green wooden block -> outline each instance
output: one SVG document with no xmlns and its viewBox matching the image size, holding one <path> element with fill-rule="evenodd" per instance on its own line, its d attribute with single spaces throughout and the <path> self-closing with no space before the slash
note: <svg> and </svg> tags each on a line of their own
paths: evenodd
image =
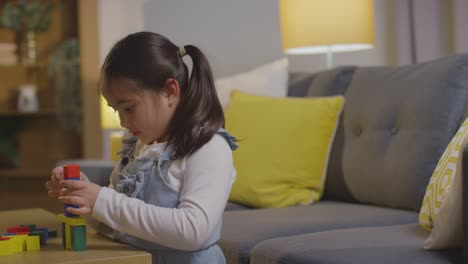
<svg viewBox="0 0 468 264">
<path fill-rule="evenodd" d="M 71 229 L 71 245 L 73 250 L 78 251 L 83 251 L 87 250 L 86 235 L 86 226 L 84 225 L 82 226 L 72 226 Z"/>
<path fill-rule="evenodd" d="M 40 243 L 41 245 L 45 245 L 47 240 L 46 233 L 45 231 L 39 231 L 35 230 L 37 231 L 33 231 L 28 234 L 31 236 L 39 236 L 40 238 Z"/>
<path fill-rule="evenodd" d="M 55 230 L 49 230 L 48 232 L 48 236 L 49 238 L 53 238 L 57 237 L 57 231 Z"/>
<path fill-rule="evenodd" d="M 19 226 L 25 226 L 29 227 L 30 232 L 33 231 L 37 230 L 36 229 L 36 224 L 23 224 Z"/>
</svg>

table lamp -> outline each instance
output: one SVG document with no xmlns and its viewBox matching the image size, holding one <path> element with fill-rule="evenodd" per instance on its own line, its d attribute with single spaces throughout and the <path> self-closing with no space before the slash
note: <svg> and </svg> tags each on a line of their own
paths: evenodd
<svg viewBox="0 0 468 264">
<path fill-rule="evenodd" d="M 121 147 L 121 139 L 123 135 L 123 129 L 120 125 L 120 119 L 117 112 L 107 105 L 106 101 L 102 95 L 100 99 L 101 121 L 101 127 L 103 130 L 103 158 L 107 160 L 109 159 L 115 162 L 119 160 L 120 158 L 117 153 Z"/>
<path fill-rule="evenodd" d="M 279 0 L 279 8 L 282 39 L 282 45 L 286 54 L 307 54 L 326 53 L 327 63 L 327 68 L 330 69 L 333 65 L 333 53 L 349 51 L 354 51 L 372 48 L 374 43 L 373 0 Z"/>
</svg>

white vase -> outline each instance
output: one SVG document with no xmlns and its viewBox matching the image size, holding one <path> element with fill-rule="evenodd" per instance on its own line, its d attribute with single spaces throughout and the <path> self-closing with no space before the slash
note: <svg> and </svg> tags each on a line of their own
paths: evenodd
<svg viewBox="0 0 468 264">
<path fill-rule="evenodd" d="M 18 103 L 17 107 L 19 112 L 37 112 L 39 109 L 39 104 L 37 94 L 37 89 L 36 85 L 32 84 L 24 84 L 19 87 Z"/>
</svg>

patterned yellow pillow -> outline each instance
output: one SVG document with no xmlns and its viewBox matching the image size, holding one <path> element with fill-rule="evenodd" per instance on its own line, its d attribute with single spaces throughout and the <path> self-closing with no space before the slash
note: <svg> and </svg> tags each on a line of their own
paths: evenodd
<svg viewBox="0 0 468 264">
<path fill-rule="evenodd" d="M 448 248 L 449 246 L 437 241 L 443 239 L 439 236 L 447 237 L 450 234 L 458 232 L 449 229 L 454 229 L 458 228 L 455 223 L 459 222 L 461 215 L 453 212 L 461 211 L 461 197 L 454 197 L 461 194 L 456 191 L 456 185 L 461 185 L 461 172 L 460 168 L 461 159 L 461 155 L 464 145 L 468 138 L 468 117 L 455 135 L 447 147 L 439 161 L 428 185 L 420 212 L 419 217 L 420 224 L 423 228 L 432 232 L 431 236 L 425 243 L 425 249 Z M 453 238 L 448 240 L 457 240 Z M 441 235 L 437 234 L 441 231 Z"/>
</svg>

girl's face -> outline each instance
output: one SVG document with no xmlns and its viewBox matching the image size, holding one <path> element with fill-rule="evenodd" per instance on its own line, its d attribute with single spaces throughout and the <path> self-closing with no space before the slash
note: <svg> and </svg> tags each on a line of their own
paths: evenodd
<svg viewBox="0 0 468 264">
<path fill-rule="evenodd" d="M 155 142 L 162 142 L 167 141 L 168 137 L 167 131 L 179 101 L 179 89 L 178 82 L 173 79 L 168 79 L 161 91 L 157 92 L 153 90 L 144 89 L 136 82 L 127 78 L 118 78 L 109 80 L 108 85 L 102 89 L 102 93 L 107 102 L 114 110 L 118 112 L 121 126 L 140 139 L 143 144 L 151 144 Z"/>
</svg>

